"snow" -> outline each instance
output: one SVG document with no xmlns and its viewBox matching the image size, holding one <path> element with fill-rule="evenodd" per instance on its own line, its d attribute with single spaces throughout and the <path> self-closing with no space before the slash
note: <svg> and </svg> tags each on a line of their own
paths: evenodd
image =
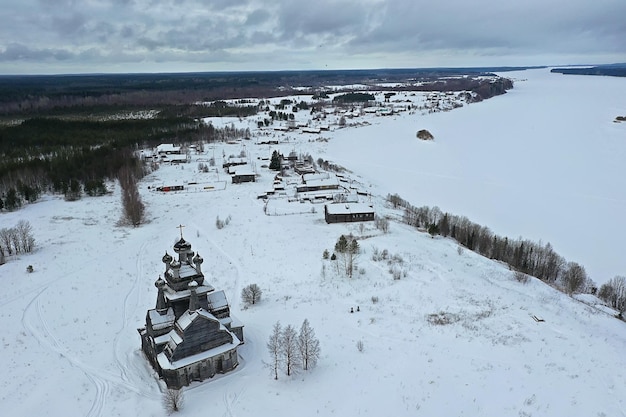
<svg viewBox="0 0 626 417">
<path fill-rule="evenodd" d="M 196 173 L 198 154 L 186 165 L 163 165 L 139 184 L 150 222 L 136 228 L 118 226 L 121 209 L 120 187 L 111 184 L 113 194 L 69 203 L 51 195 L 16 212 L 1 214 L 0 227 L 12 227 L 22 218 L 32 223 L 38 249 L 0 266 L 3 290 L 0 294 L 1 357 L 0 407 L 4 416 L 163 416 L 162 385 L 141 353 L 137 328 L 144 327 L 146 311 L 154 307 L 157 294 L 154 282 L 162 272 L 161 258 L 180 237 L 179 225 L 196 252 L 203 254 L 205 283 L 225 292 L 233 312 L 245 326 L 245 344 L 239 347 L 239 366 L 233 371 L 187 388 L 181 417 L 205 414 L 248 416 L 334 415 L 411 416 L 579 415 L 614 416 L 626 414 L 626 325 L 595 300 L 571 298 L 532 278 L 528 284 L 518 283 L 506 266 L 459 248 L 452 240 L 431 236 L 392 220 L 388 235 L 376 230 L 373 223 L 326 225 L 320 206 L 274 198 L 277 210 L 264 212 L 265 202 L 256 197 L 272 187 L 275 172 L 259 168 L 257 182 L 221 186 L 210 192 L 152 192 L 147 188 L 194 179 L 201 183 L 218 183 L 217 173 Z M 433 205 L 491 227 L 496 233 L 551 242 L 559 254 L 584 265 L 598 282 L 626 272 L 620 239 L 624 236 L 626 125 L 611 122 L 623 112 L 624 79 L 552 75 L 546 69 L 502 74 L 518 78 L 514 89 L 505 95 L 446 112 L 406 112 L 385 118 L 367 116 L 370 126 L 350 126 L 325 133 L 329 141 L 312 141 L 308 135 L 296 136 L 276 146 L 250 144 L 246 149 L 251 160 L 269 156 L 275 147 L 285 155 L 295 148 L 349 168 L 345 175 L 363 185 L 373 196 L 367 200 L 379 215 L 401 216 L 383 202 L 386 193 L 397 193 L 415 205 Z M 265 345 L 275 321 L 298 327 L 307 317 L 321 343 L 321 356 L 316 369 L 274 381 Z M 360 238 L 359 272 L 351 279 L 345 278 L 321 254 L 347 232 Z M 239 299 L 242 287 L 256 282 L 264 292 L 261 302 L 247 308 Z M 216 144 L 215 155 L 239 153 L 240 145 Z M 435 141 L 418 141 L 414 134 L 424 127 L 434 134 Z M 389 250 L 389 261 L 373 261 L 373 251 Z M 231 219 L 221 230 L 215 227 L 215 218 Z M 399 280 L 392 279 L 391 269 L 401 271 Z"/>
</svg>

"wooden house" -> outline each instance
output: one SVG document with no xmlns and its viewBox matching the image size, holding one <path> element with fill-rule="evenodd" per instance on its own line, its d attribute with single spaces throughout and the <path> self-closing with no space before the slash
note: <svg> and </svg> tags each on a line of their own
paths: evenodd
<svg viewBox="0 0 626 417">
<path fill-rule="evenodd" d="M 247 182 L 255 182 L 256 178 L 256 174 L 252 171 L 248 169 L 244 169 L 241 168 L 237 169 L 232 177 L 232 183 L 235 184 Z"/>
<path fill-rule="evenodd" d="M 375 213 L 373 208 L 367 204 L 359 203 L 334 203 L 334 204 L 325 204 L 325 219 L 327 223 L 355 222 L 366 221 L 373 221 L 375 218 Z"/>
<path fill-rule="evenodd" d="M 147 311 L 145 327 L 138 329 L 141 338 L 142 350 L 152 366 L 169 388 L 178 389 L 189 384 L 193 381 L 201 381 L 212 377 L 216 374 L 230 371 L 239 366 L 237 348 L 243 341 L 243 325 L 230 314 L 230 309 L 224 292 L 215 290 L 205 279 L 201 269 L 203 258 L 191 251 L 191 245 L 183 239 L 181 233 L 181 238 L 174 246 L 174 251 L 179 255 L 177 260 L 167 253 L 163 256 L 162 261 L 165 265 L 164 278 L 160 277 L 156 280 L 157 296 L 156 307 Z"/>
</svg>

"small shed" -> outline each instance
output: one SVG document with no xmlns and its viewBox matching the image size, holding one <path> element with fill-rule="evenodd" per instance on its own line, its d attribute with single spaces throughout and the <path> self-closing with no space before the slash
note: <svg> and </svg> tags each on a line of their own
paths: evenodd
<svg viewBox="0 0 626 417">
<path fill-rule="evenodd" d="M 374 209 L 369 205 L 362 203 L 337 203 L 333 204 L 329 204 L 325 205 L 325 219 L 327 223 L 355 222 L 366 221 L 373 221 L 375 216 Z"/>
</svg>

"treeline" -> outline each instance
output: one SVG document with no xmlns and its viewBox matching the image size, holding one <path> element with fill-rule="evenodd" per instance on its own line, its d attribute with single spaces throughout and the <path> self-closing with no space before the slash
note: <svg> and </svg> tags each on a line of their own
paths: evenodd
<svg viewBox="0 0 626 417">
<path fill-rule="evenodd" d="M 334 103 L 349 103 L 362 102 L 375 101 L 374 95 L 368 93 L 364 93 L 352 92 L 353 93 L 348 93 L 336 96 L 332 99 Z"/>
<path fill-rule="evenodd" d="M 113 120 L 109 121 L 61 120 L 54 118 L 37 118 L 27 120 L 19 125 L 0 127 L 0 209 L 15 210 L 25 203 L 35 201 L 43 192 L 62 193 L 69 201 L 78 198 L 84 193 L 91 195 L 100 195 L 106 192 L 105 181 L 115 179 L 122 166 L 136 167 L 140 165 L 133 150 L 140 146 L 150 146 L 166 141 L 199 141 L 205 136 L 216 136 L 215 130 L 203 124 L 185 119 Z"/>
<path fill-rule="evenodd" d="M 107 191 L 105 181 L 117 179 L 117 174 L 122 167 L 128 166 L 139 172 L 144 172 L 143 167 L 129 147 L 118 149 L 106 145 L 95 148 L 71 148 L 61 149 L 52 156 L 31 158 L 26 164 L 1 164 L 2 175 L 0 179 L 0 208 L 10 211 L 20 208 L 23 204 L 35 202 L 42 193 L 62 194 L 69 201 L 77 200 L 84 194 L 91 196 L 104 195 Z"/>
<path fill-rule="evenodd" d="M 32 116 L 44 114 L 48 115 L 56 111 L 83 110 L 114 106 L 128 108 L 153 108 L 168 105 L 182 105 L 190 103 L 239 98 L 276 96 L 284 94 L 276 87 L 281 84 L 282 75 L 276 73 L 203 73 L 199 74 L 128 74 L 49 76 L 0 76 L 0 115 L 17 115 Z"/>
<path fill-rule="evenodd" d="M 584 291 L 596 292 L 596 288 L 582 266 L 574 262 L 568 262 L 561 256 L 555 252 L 550 243 L 542 244 L 523 239 L 511 239 L 494 234 L 488 227 L 482 226 L 471 221 L 466 217 L 444 213 L 437 207 L 415 207 L 399 196 L 396 194 L 387 196 L 387 201 L 395 208 L 402 208 L 404 212 L 402 221 L 409 225 L 427 230 L 431 233 L 453 238 L 461 245 L 488 258 L 506 263 L 513 270 L 536 277 L 546 282 L 557 285 L 561 289 L 569 293 Z"/>
<path fill-rule="evenodd" d="M 234 106 L 222 101 L 217 101 L 206 104 L 188 104 L 173 106 L 169 106 L 160 111 L 159 116 L 167 118 L 171 117 L 176 118 L 184 117 L 191 118 L 216 117 L 245 117 L 257 114 L 259 108 L 255 105 L 240 105 Z"/>
<path fill-rule="evenodd" d="M 492 75 L 488 77 L 475 78 L 469 77 L 460 77 L 441 80 L 441 79 L 423 83 L 419 85 L 411 85 L 392 87 L 385 89 L 397 91 L 428 91 L 455 92 L 468 91 L 474 93 L 472 101 L 476 102 L 488 99 L 492 97 L 506 93 L 506 91 L 513 88 L 513 83 L 509 78 L 497 77 Z"/>
</svg>

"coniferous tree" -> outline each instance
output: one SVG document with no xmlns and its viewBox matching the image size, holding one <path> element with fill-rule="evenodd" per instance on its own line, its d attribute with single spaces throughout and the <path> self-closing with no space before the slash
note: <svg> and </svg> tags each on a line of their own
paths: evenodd
<svg viewBox="0 0 626 417">
<path fill-rule="evenodd" d="M 269 167 L 269 169 L 279 171 L 281 168 L 281 160 L 280 155 L 278 151 L 274 150 L 271 157 Z"/>
<path fill-rule="evenodd" d="M 21 206 L 21 202 L 20 198 L 17 193 L 17 191 L 13 188 L 11 188 L 7 190 L 6 195 L 4 201 L 4 205 L 7 210 L 11 211 L 16 209 L 20 207 Z"/>
</svg>

